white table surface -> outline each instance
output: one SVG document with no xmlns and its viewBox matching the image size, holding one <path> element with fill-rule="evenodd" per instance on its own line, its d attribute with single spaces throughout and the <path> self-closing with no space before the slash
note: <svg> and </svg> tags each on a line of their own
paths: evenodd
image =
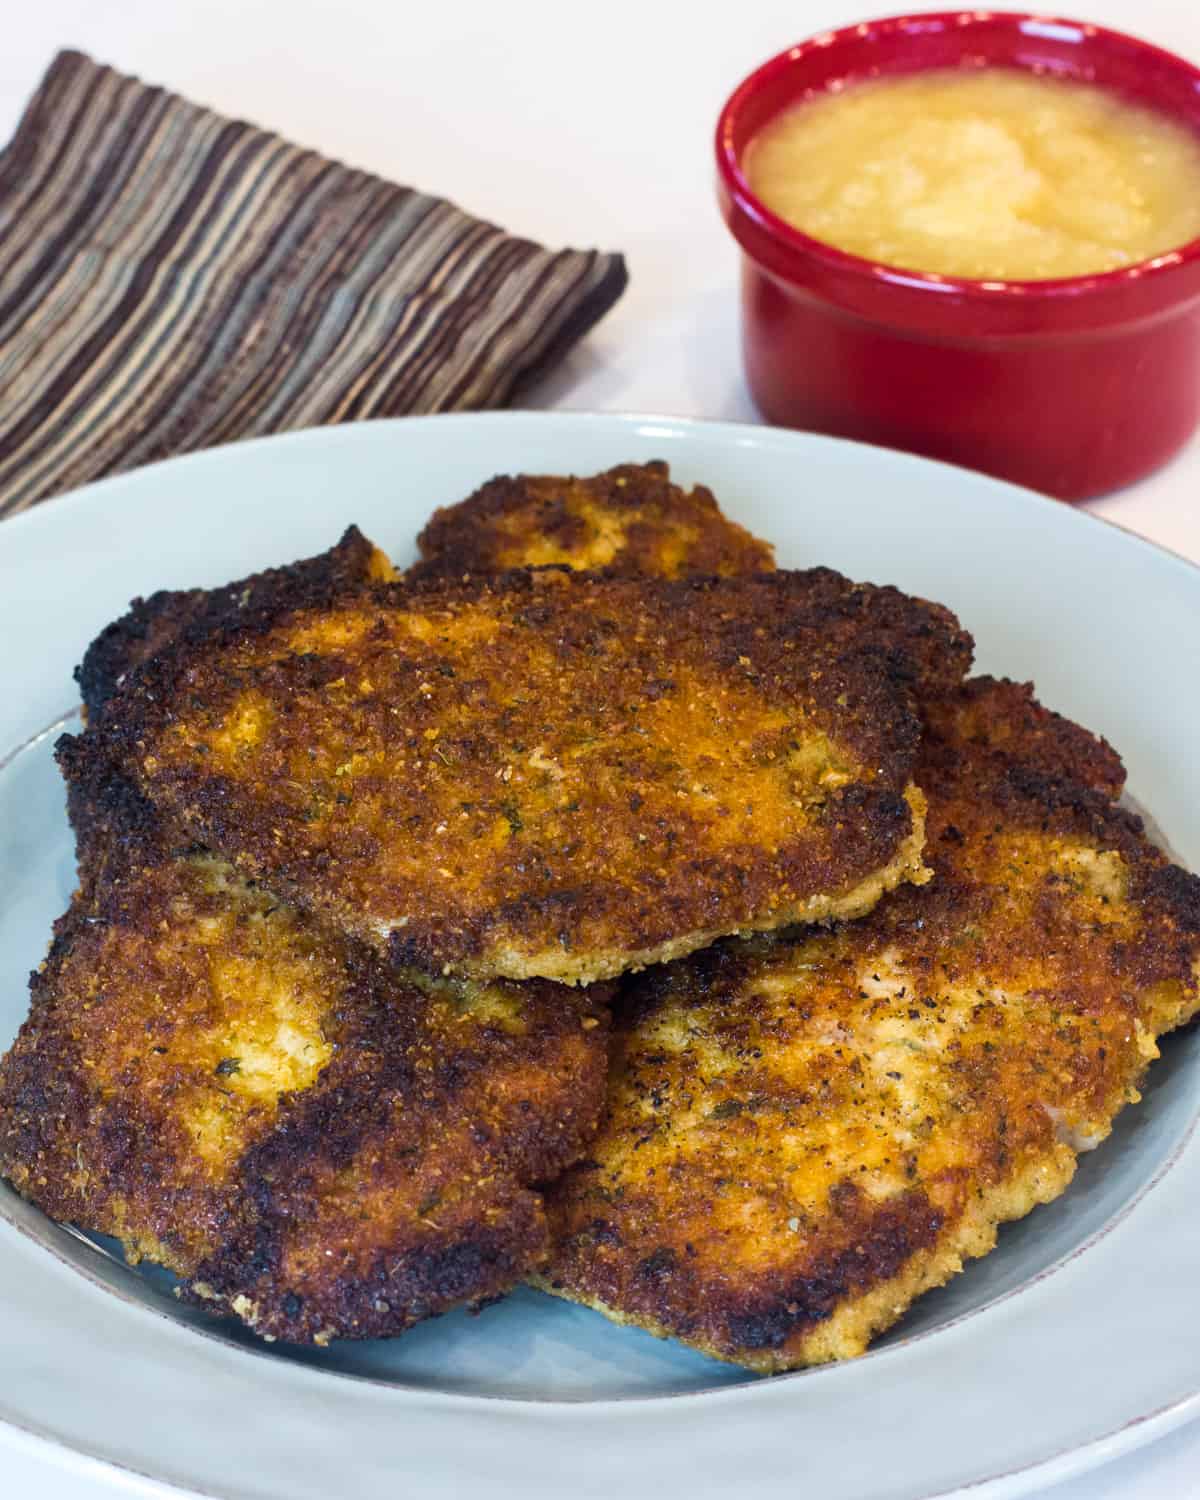
<svg viewBox="0 0 1200 1500">
<path fill-rule="evenodd" d="M 757 420 L 742 383 L 738 356 L 735 252 L 715 213 L 708 142 L 718 108 L 732 85 L 759 60 L 813 32 L 887 11 L 887 0 L 748 0 L 710 7 L 701 0 L 607 0 L 596 8 L 545 0 L 106 0 L 7 0 L 0 63 L 0 138 L 6 138 L 55 49 L 66 45 L 368 169 L 452 197 L 468 209 L 547 243 L 622 249 L 632 280 L 624 299 L 528 404 Z M 1040 1492 L 1048 1500 L 1180 1500 L 1200 1494 L 1199 1423 L 1073 1482 Z M 1095 512 L 1200 561 L 1200 438 L 1166 468 L 1135 487 L 1093 504 Z M 0 1495 L 36 1500 L 89 1500 L 151 1491 L 125 1477 L 68 1477 L 48 1450 L 0 1436 Z M 1200 5 L 1194 0 L 1087 0 L 1087 16 L 1200 59 Z"/>
</svg>

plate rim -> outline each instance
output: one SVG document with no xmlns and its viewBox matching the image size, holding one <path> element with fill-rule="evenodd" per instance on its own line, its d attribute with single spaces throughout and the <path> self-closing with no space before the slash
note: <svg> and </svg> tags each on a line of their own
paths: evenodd
<svg viewBox="0 0 1200 1500">
<path fill-rule="evenodd" d="M 943 460 L 845 437 L 731 419 L 712 419 L 640 409 L 606 411 L 596 408 L 559 408 L 544 410 L 526 409 L 449 412 L 380 418 L 252 436 L 173 455 L 104 476 L 37 503 L 0 520 L 5 537 L 39 524 L 51 513 L 93 501 L 95 495 L 186 468 L 227 462 L 230 456 L 295 445 L 360 441 L 363 432 L 457 425 L 540 426 L 550 423 L 604 427 L 616 425 L 638 433 L 658 427 L 671 442 L 690 435 L 722 435 L 756 448 L 786 447 L 795 440 L 882 457 L 916 471 L 932 469 L 948 473 L 986 491 L 1004 491 L 1014 500 L 1113 530 L 1138 548 L 1146 549 L 1198 573 L 1200 562 L 1113 519 L 1084 508 L 1086 502 L 1063 501 L 1014 482 Z"/>
</svg>

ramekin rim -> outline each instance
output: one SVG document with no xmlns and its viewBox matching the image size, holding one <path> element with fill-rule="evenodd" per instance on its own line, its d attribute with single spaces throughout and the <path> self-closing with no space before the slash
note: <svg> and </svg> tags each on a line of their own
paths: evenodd
<svg viewBox="0 0 1200 1500">
<path fill-rule="evenodd" d="M 718 117 L 715 136 L 717 166 L 722 184 L 736 210 L 757 225 L 784 250 L 824 262 L 830 269 L 860 277 L 872 283 L 994 302 L 1000 299 L 1027 300 L 1085 296 L 1118 290 L 1200 260 L 1200 235 L 1175 248 L 1127 266 L 1078 276 L 1029 280 L 949 276 L 880 262 L 848 252 L 797 229 L 767 207 L 753 191 L 733 147 L 734 126 L 739 112 L 765 79 L 814 50 L 830 51 L 840 43 L 882 29 L 889 33 L 916 22 L 952 24 L 961 29 L 996 21 L 1076 28 L 1090 38 L 1119 43 L 1158 57 L 1191 77 L 1200 93 L 1200 68 L 1175 53 L 1143 39 L 1094 22 L 1036 12 L 960 9 L 898 13 L 813 34 L 769 57 L 746 75 L 727 97 Z"/>
</svg>

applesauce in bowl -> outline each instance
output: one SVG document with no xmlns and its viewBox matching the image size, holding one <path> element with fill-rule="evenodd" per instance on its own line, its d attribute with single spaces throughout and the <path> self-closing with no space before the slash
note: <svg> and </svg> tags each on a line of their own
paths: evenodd
<svg viewBox="0 0 1200 1500">
<path fill-rule="evenodd" d="M 971 10 L 896 16 L 825 32 L 790 47 L 756 69 L 731 93 L 718 119 L 715 141 L 718 205 L 741 252 L 743 360 L 750 394 L 767 421 L 900 448 L 982 470 L 1066 500 L 1088 499 L 1139 479 L 1169 459 L 1195 431 L 1200 415 L 1200 232 L 1187 236 L 1195 192 L 1117 184 L 1106 131 L 1092 133 L 1094 188 L 1076 191 L 1081 174 L 1032 158 L 1022 134 L 1037 111 L 1009 111 L 1006 121 L 980 132 L 966 119 L 940 144 L 924 91 L 954 86 L 1045 88 L 1082 103 L 1094 89 L 1099 118 L 1152 119 L 1183 136 L 1169 169 L 1190 172 L 1189 147 L 1200 140 L 1200 68 L 1149 43 L 1091 23 L 1035 14 Z M 848 126 L 832 132 L 811 166 L 818 212 L 862 213 L 859 249 L 837 245 L 829 222 L 799 227 L 765 198 L 754 156 L 788 120 L 819 120 L 818 112 L 901 98 L 907 88 L 921 104 L 887 109 L 874 145 L 889 161 L 870 186 Z M 957 229 L 974 275 L 931 267 L 932 240 L 945 252 L 952 235 Z M 908 216 L 904 246 L 876 211 L 885 200 Z M 1137 141 L 1116 148 L 1119 160 L 1156 171 Z M 977 233 L 983 222 L 1000 227 L 1000 259 Z M 1099 260 L 1090 270 L 1066 269 L 1081 246 Z M 1073 133 L 1057 126 L 1042 133 L 1063 143 Z"/>
<path fill-rule="evenodd" d="M 762 202 L 788 224 L 844 250 L 874 261 L 949 276 L 996 280 L 1054 279 L 1116 270 L 1175 248 L 1200 235 L 1200 137 L 1164 114 L 1121 98 L 1102 87 L 1009 68 L 936 69 L 849 86 L 798 105 L 772 121 L 748 144 L 744 164 L 750 185 Z"/>
</svg>

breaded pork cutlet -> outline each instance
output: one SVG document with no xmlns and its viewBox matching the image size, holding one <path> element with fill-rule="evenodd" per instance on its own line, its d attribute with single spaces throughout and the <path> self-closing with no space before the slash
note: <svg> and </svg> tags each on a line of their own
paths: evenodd
<svg viewBox="0 0 1200 1500">
<path fill-rule="evenodd" d="M 550 565 L 633 578 L 673 578 L 702 575 L 774 577 L 782 593 L 781 606 L 839 650 L 865 646 L 890 658 L 892 666 L 911 681 L 921 697 L 958 688 L 971 663 L 974 642 L 946 607 L 906 595 L 894 587 L 852 583 L 832 569 L 818 567 L 801 571 L 773 571 L 773 549 L 724 517 L 709 491 L 700 488 L 688 495 L 670 484 L 666 464 L 622 465 L 590 479 L 519 476 L 494 480 L 467 500 L 437 512 L 418 540 L 425 558 L 404 575 L 412 584 Z"/>
<path fill-rule="evenodd" d="M 626 981 L 617 1009 L 607 1109 L 587 1156 L 552 1187 L 548 1201 L 557 1248 L 536 1285 L 762 1373 L 857 1355 L 919 1296 L 993 1248 L 998 1225 L 1058 1196 L 1071 1180 L 1078 1152 L 1101 1142 L 1157 1052 L 1156 1039 L 1200 1008 L 1200 884 L 1149 844 L 1137 819 L 1112 805 L 1121 770 L 1109 747 L 1036 705 L 1027 689 L 983 681 L 936 708 L 917 775 L 928 796 L 930 885 L 899 889 L 860 923 L 729 943 Z"/>
<path fill-rule="evenodd" d="M 371 581 L 389 581 L 397 576 L 388 558 L 352 525 L 333 548 L 324 553 L 281 568 L 270 569 L 215 589 L 161 590 L 146 598 L 134 598 L 127 613 L 104 629 L 89 647 L 75 673 L 87 713 L 93 716 L 115 691 L 128 672 L 189 631 L 202 634 L 214 624 L 224 622 L 240 610 L 253 611 L 264 597 L 276 598 L 289 589 L 303 590 L 323 586 L 350 587 Z"/>
<path fill-rule="evenodd" d="M 1033 686 L 980 675 L 963 683 L 959 691 L 922 698 L 923 717 L 938 739 L 968 752 L 974 745 L 1050 775 L 1067 778 L 1116 800 L 1125 785 L 1125 770 L 1120 757 L 1109 743 L 1042 705 L 1034 695 Z"/>
<path fill-rule="evenodd" d="M 914 651 L 883 646 L 859 625 L 864 591 L 831 574 L 678 581 L 605 579 L 553 569 L 423 589 L 398 585 L 283 600 L 147 662 L 108 704 L 90 753 L 124 771 L 167 820 L 272 889 L 401 964 L 435 972 L 588 982 L 703 947 L 723 934 L 863 912 L 899 881 L 922 878 L 922 798 L 911 777 L 919 730 L 909 690 L 921 675 L 960 677 L 967 657 L 952 616 L 896 595 Z"/>
<path fill-rule="evenodd" d="M 415 577 L 456 577 L 473 573 L 493 574 L 524 566 L 563 565 L 582 570 L 606 570 L 628 576 L 680 577 L 690 574 L 745 575 L 773 568 L 773 548 L 724 516 L 711 492 L 701 485 L 687 492 L 671 482 L 667 463 L 640 464 L 625 464 L 588 478 L 525 475 L 496 477 L 463 502 L 436 510 L 417 540 L 422 558 L 413 571 Z"/>
<path fill-rule="evenodd" d="M 32 1012 L 0 1069 L 0 1173 L 55 1219 L 120 1238 L 131 1261 L 146 1257 L 178 1273 L 187 1299 L 239 1317 L 261 1335 L 300 1342 L 393 1335 L 457 1304 L 501 1294 L 543 1258 L 549 1242 L 541 1200 L 531 1185 L 555 1176 L 585 1145 L 602 1100 L 607 1019 L 601 990 L 563 992 L 545 983 L 409 981 L 351 943 L 331 938 L 209 854 L 163 849 L 150 811 L 131 789 L 88 764 L 69 740 L 63 752 L 80 843 L 82 888 L 57 926 L 49 957 L 32 981 Z"/>
</svg>

